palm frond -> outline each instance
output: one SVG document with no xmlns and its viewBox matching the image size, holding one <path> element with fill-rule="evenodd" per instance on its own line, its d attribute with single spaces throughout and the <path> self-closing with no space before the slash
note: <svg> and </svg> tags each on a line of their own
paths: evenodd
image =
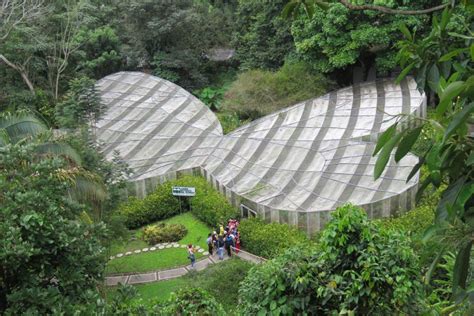
<svg viewBox="0 0 474 316">
<path fill-rule="evenodd" d="M 300 8 L 303 8 L 303 11 L 306 13 L 307 17 L 311 19 L 313 17 L 316 10 L 318 8 L 325 10 L 329 8 L 329 3 L 321 0 L 290 0 L 284 7 L 282 11 L 281 16 L 286 19 L 295 18 L 297 17 L 299 12 Z"/>
<path fill-rule="evenodd" d="M 84 211 L 80 213 L 78 217 L 80 221 L 86 224 L 90 224 L 89 225 L 93 223 L 93 221 L 92 219 L 86 211 Z"/>
<path fill-rule="evenodd" d="M 93 202 L 99 204 L 107 199 L 107 190 L 104 184 L 99 181 L 88 178 L 81 175 L 77 175 L 74 179 L 73 183 L 69 190 L 69 196 L 73 199 L 77 201 L 86 203 Z"/>
<path fill-rule="evenodd" d="M 3 143 L 10 142 L 15 143 L 22 139 L 29 137 L 33 137 L 47 130 L 46 124 L 33 115 L 26 113 L 22 113 L 18 114 L 5 114 L 0 117 L 0 129 L 2 136 L 1 138 Z"/>
<path fill-rule="evenodd" d="M 298 3 L 295 1 L 289 1 L 284 7 L 281 13 L 282 17 L 286 19 L 289 19 L 290 17 L 294 17 L 294 14 L 298 6 Z"/>
<path fill-rule="evenodd" d="M 43 155 L 47 155 L 62 156 L 68 159 L 73 161 L 76 165 L 80 166 L 82 164 L 82 160 L 80 156 L 74 148 L 69 145 L 64 143 L 52 142 L 43 143 L 39 144 L 36 148 L 36 152 Z"/>
</svg>

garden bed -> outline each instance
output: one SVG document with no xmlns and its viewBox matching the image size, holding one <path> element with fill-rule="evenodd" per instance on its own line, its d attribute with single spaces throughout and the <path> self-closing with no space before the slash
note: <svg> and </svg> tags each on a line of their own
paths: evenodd
<svg viewBox="0 0 474 316">
<path fill-rule="evenodd" d="M 161 222 L 172 224 L 178 223 L 183 225 L 187 228 L 188 232 L 185 237 L 178 241 L 177 242 L 181 244 L 187 244 L 192 243 L 193 245 L 197 245 L 205 249 L 207 247 L 206 242 L 207 234 L 212 231 L 207 225 L 203 223 L 190 213 L 183 213 L 175 216 Z M 113 244 L 110 248 L 110 256 L 114 255 L 148 247 L 150 246 L 141 239 L 142 228 L 130 231 L 130 240 L 125 243 L 119 243 Z M 158 222 L 149 225 L 151 225 L 158 223 Z"/>
<path fill-rule="evenodd" d="M 171 268 L 188 264 L 189 260 L 187 257 L 187 250 L 182 248 L 170 248 L 138 253 L 120 257 L 109 261 L 106 268 L 106 274 L 112 274 L 138 272 L 144 272 Z M 182 239 L 176 242 L 182 245 L 192 244 L 196 246 L 200 246 L 202 249 L 207 250 L 206 240 L 208 235 L 211 230 L 207 225 L 198 220 L 195 216 L 190 213 L 185 213 L 173 217 L 161 222 L 172 224 L 178 223 L 184 225 L 187 229 L 187 233 Z M 110 251 L 110 256 L 115 256 L 120 253 L 122 254 L 150 247 L 147 243 L 141 240 L 142 228 L 130 231 L 131 240 L 126 243 L 118 243 L 111 246 Z M 196 253 L 196 260 L 204 256 L 200 253 Z"/>
</svg>

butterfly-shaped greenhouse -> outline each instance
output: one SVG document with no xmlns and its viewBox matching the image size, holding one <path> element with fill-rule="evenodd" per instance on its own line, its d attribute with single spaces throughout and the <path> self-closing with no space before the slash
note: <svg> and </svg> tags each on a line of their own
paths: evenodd
<svg viewBox="0 0 474 316">
<path fill-rule="evenodd" d="M 112 159 L 116 150 L 134 173 L 130 179 L 129 193 L 139 196 L 144 196 L 162 182 L 184 173 L 201 174 L 235 206 L 240 208 L 243 216 L 257 216 L 269 221 L 292 224 L 310 233 L 320 230 L 329 219 L 330 212 L 339 206 L 349 202 L 363 207 L 372 218 L 384 217 L 408 210 L 413 206 L 418 183 L 418 174 L 406 183 L 408 175 L 419 159 L 410 154 L 397 163 L 391 158 L 382 176 L 374 181 L 374 167 L 376 159 L 372 156 L 378 136 L 391 125 L 399 114 L 425 115 L 425 96 L 416 89 L 416 83 L 411 79 L 406 79 L 399 84 L 387 79 L 357 84 L 295 105 L 261 118 L 225 135 L 217 118 L 200 100 L 173 83 L 147 74 L 136 72 L 120 72 L 101 79 L 97 85 L 103 102 L 107 107 L 106 113 L 96 125 L 95 131 L 108 159 Z"/>
</svg>

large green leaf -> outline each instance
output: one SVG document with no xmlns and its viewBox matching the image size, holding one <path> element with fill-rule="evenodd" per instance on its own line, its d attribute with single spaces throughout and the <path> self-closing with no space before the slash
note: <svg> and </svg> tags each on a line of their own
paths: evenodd
<svg viewBox="0 0 474 316">
<path fill-rule="evenodd" d="M 474 151 L 472 152 L 471 152 L 466 161 L 466 165 L 469 166 L 474 165 Z"/>
<path fill-rule="evenodd" d="M 432 179 L 431 175 L 430 175 L 426 177 L 421 183 L 416 194 L 415 200 L 418 202 L 421 198 L 426 188 L 433 182 Z"/>
<path fill-rule="evenodd" d="M 428 270 L 425 275 L 425 281 L 424 281 L 426 285 L 429 285 L 434 271 L 437 266 L 438 263 L 445 251 L 446 246 L 444 246 L 438 253 L 437 255 L 431 264 Z M 429 227 L 424 238 L 426 237 L 428 238 L 424 239 L 425 242 L 430 239 L 433 234 L 437 232 L 437 226 L 435 225 L 430 227 Z M 430 235 L 429 237 L 427 236 Z"/>
<path fill-rule="evenodd" d="M 390 158 L 392 150 L 393 150 L 396 145 L 397 145 L 404 133 L 402 132 L 401 132 L 396 135 L 390 138 L 390 139 L 383 147 L 378 156 L 375 166 L 374 174 L 374 178 L 377 179 L 380 177 L 384 170 Z"/>
<path fill-rule="evenodd" d="M 382 133 L 378 139 L 376 146 L 372 155 L 373 156 L 375 156 L 382 148 L 392 137 L 396 131 L 396 130 L 398 123 L 399 122 L 396 122 L 385 131 Z"/>
<path fill-rule="evenodd" d="M 448 107 L 451 103 L 453 99 L 457 96 L 464 90 L 465 86 L 465 82 L 461 81 L 457 81 L 453 82 L 448 85 L 440 96 L 440 102 L 436 110 L 436 114 L 441 117 L 446 111 Z"/>
<path fill-rule="evenodd" d="M 315 4 L 312 0 L 308 0 L 310 1 L 303 1 L 303 6 L 304 10 L 309 18 L 311 19 L 314 15 L 315 9 L 316 11 Z"/>
<path fill-rule="evenodd" d="M 454 265 L 453 274 L 453 294 L 455 294 L 459 288 L 466 289 L 466 280 L 468 275 L 470 258 L 471 254 L 472 244 L 472 240 L 466 240 L 462 245 L 456 257 L 456 260 Z"/>
<path fill-rule="evenodd" d="M 474 75 L 471 75 L 465 82 L 466 85 L 464 90 L 462 94 L 462 97 L 472 99 L 470 100 L 474 99 Z"/>
<path fill-rule="evenodd" d="M 444 78 L 449 78 L 451 74 L 452 62 L 450 61 L 440 62 L 440 74 L 441 72 L 440 81 L 440 87 L 444 81 L 443 88 L 446 86 L 446 79 Z M 439 87 L 438 86 L 438 89 L 435 90 L 439 95 L 440 91 Z"/>
<path fill-rule="evenodd" d="M 426 164 L 430 170 L 430 171 L 439 170 L 441 166 L 442 161 L 440 161 L 440 158 L 444 149 L 441 143 L 436 143 L 431 146 L 431 147 L 426 156 Z"/>
<path fill-rule="evenodd" d="M 440 28 L 443 32 L 446 28 L 446 27 L 450 20 L 451 16 L 451 10 L 450 10 L 447 8 L 445 8 L 442 13 L 441 18 L 440 24 Z"/>
<path fill-rule="evenodd" d="M 467 48 L 462 48 L 460 49 L 456 49 L 440 57 L 439 61 L 442 62 L 448 61 L 450 60 L 454 57 L 467 50 Z"/>
<path fill-rule="evenodd" d="M 412 35 L 408 29 L 406 25 L 407 24 L 401 23 L 399 27 L 400 30 L 403 34 L 407 40 L 412 41 L 413 39 Z"/>
<path fill-rule="evenodd" d="M 401 73 L 397 76 L 396 81 L 398 83 L 400 83 L 408 74 L 414 67 L 415 65 L 415 63 L 411 63 L 401 71 Z"/>
<path fill-rule="evenodd" d="M 471 103 L 463 107 L 463 109 L 454 115 L 453 119 L 450 122 L 446 130 L 443 138 L 443 142 L 444 142 L 449 138 L 450 138 L 455 131 L 463 124 L 466 122 L 469 116 L 473 111 L 474 113 L 474 102 Z"/>
<path fill-rule="evenodd" d="M 421 167 L 424 163 L 425 162 L 425 158 L 423 156 L 419 161 L 413 168 L 407 178 L 406 182 L 409 182 L 413 177 L 420 169 Z"/>
<path fill-rule="evenodd" d="M 437 91 L 438 86 L 439 84 L 440 76 L 440 72 L 436 64 L 433 64 L 429 70 L 428 72 L 427 81 L 428 85 L 432 91 Z"/>
<path fill-rule="evenodd" d="M 460 210 L 460 215 L 464 217 L 466 203 L 474 194 L 474 184 L 471 180 L 471 182 L 467 183 L 464 184 L 459 193 L 458 197 L 455 202 L 455 207 Z"/>
<path fill-rule="evenodd" d="M 463 205 L 462 201 L 458 201 L 459 198 L 463 199 L 466 196 L 460 194 L 466 191 L 463 190 L 466 179 L 466 175 L 457 180 L 453 183 L 449 184 L 445 191 L 443 193 L 441 199 L 438 204 L 436 211 L 436 220 L 438 223 L 443 222 L 450 219 L 450 215 L 454 215 L 453 212 L 457 210 L 458 212 L 461 205 Z"/>
<path fill-rule="evenodd" d="M 419 136 L 423 128 L 423 125 L 412 130 L 404 135 L 399 144 L 395 154 L 395 161 L 397 162 L 401 160 L 411 149 L 415 143 Z"/>
<path fill-rule="evenodd" d="M 427 69 L 428 64 L 426 63 L 424 63 L 422 67 L 418 69 L 417 73 L 416 74 L 416 79 L 417 87 L 420 92 L 423 91 L 424 91 L 426 83 Z"/>
<path fill-rule="evenodd" d="M 454 32 L 448 32 L 449 35 L 455 37 L 461 38 L 467 40 L 473 40 L 474 38 L 473 36 L 470 36 Z"/>
</svg>

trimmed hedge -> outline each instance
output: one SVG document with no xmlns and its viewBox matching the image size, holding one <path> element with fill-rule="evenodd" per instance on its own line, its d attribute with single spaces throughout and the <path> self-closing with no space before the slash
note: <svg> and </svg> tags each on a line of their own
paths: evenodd
<svg viewBox="0 0 474 316">
<path fill-rule="evenodd" d="M 130 229 L 135 229 L 147 224 L 166 219 L 178 214 L 180 211 L 179 200 L 171 194 L 173 184 L 171 182 L 167 182 L 157 187 L 157 188 L 154 192 L 150 194 L 143 199 L 138 199 L 134 197 L 130 197 L 128 201 L 119 207 L 120 212 L 125 218 L 125 224 Z"/>
<path fill-rule="evenodd" d="M 228 202 L 226 198 L 213 188 L 203 177 L 189 176 L 184 176 L 174 181 L 174 185 L 196 187 L 196 196 L 189 199 L 192 214 L 196 216 L 197 218 L 211 227 L 218 227 L 218 225 L 226 223 L 229 219 L 238 217 L 237 210 Z"/>
<path fill-rule="evenodd" d="M 287 249 L 298 244 L 311 242 L 304 233 L 296 228 L 286 224 L 272 223 L 268 224 L 257 218 L 251 218 L 241 221 L 239 228 L 242 245 L 246 250 L 254 254 L 267 258 L 273 258 L 283 253 Z"/>
<path fill-rule="evenodd" d="M 151 245 L 164 242 L 175 242 L 181 240 L 187 234 L 187 230 L 185 226 L 181 224 L 172 224 L 158 223 L 160 224 L 148 226 L 144 228 L 142 237 L 144 241 Z"/>
<path fill-rule="evenodd" d="M 119 207 L 119 211 L 125 218 L 125 224 L 130 229 L 135 229 L 145 225 L 171 217 L 180 213 L 180 203 L 177 197 L 171 194 L 173 186 L 190 186 L 196 188 L 196 196 L 182 201 L 183 207 L 189 204 L 192 213 L 200 220 L 212 227 L 216 227 L 220 224 L 224 223 L 230 218 L 234 218 L 238 215 L 236 209 L 230 205 L 226 198 L 213 188 L 203 177 L 199 177 L 186 175 L 178 179 L 169 181 L 162 184 L 152 193 L 147 196 L 143 199 L 139 199 L 132 197 L 125 203 Z"/>
<path fill-rule="evenodd" d="M 402 230 L 415 237 L 421 237 L 428 228 L 434 223 L 435 215 L 435 210 L 445 187 L 443 186 L 436 190 L 427 190 L 421 200 L 416 207 L 408 212 L 396 217 L 387 218 L 378 220 L 384 229 L 391 229 Z"/>
</svg>

